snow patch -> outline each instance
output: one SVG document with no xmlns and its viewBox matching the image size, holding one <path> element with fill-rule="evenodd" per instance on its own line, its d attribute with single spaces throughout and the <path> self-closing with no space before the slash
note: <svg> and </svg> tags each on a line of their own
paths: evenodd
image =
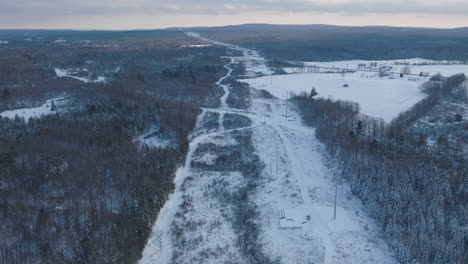
<svg viewBox="0 0 468 264">
<path fill-rule="evenodd" d="M 192 45 L 186 45 L 182 47 L 197 48 L 201 48 L 213 46 L 210 44 L 194 44 Z"/>
<path fill-rule="evenodd" d="M 154 133 L 149 133 L 151 134 L 145 134 L 140 136 L 135 139 L 135 141 L 140 143 L 141 144 L 149 147 L 160 148 L 165 148 L 171 146 L 172 144 L 171 140 L 166 139 L 162 139 L 162 138 L 156 135 L 151 135 Z"/>
<path fill-rule="evenodd" d="M 404 67 L 409 67 L 411 74 L 419 75 L 421 73 L 431 75 L 439 73 L 447 77 L 455 74 L 462 73 L 468 74 L 468 64 L 460 61 L 452 61 L 442 60 L 438 61 L 419 58 L 415 58 L 411 59 L 383 60 L 354 60 L 340 61 L 322 62 L 318 61 L 314 62 L 298 62 L 292 61 L 289 63 L 293 64 L 302 65 L 306 67 L 314 67 L 312 66 L 322 67 L 321 72 L 328 71 L 339 71 L 344 69 L 362 71 L 374 71 L 374 73 L 368 74 L 374 76 L 374 77 L 378 75 L 378 71 L 382 68 L 394 73 L 401 73 Z M 303 67 L 287 67 L 282 69 L 288 73 L 301 73 Z"/>
<path fill-rule="evenodd" d="M 105 77 L 101 76 L 97 76 L 97 78 L 95 79 L 91 79 L 88 77 L 81 77 L 74 75 L 75 72 L 80 71 L 84 71 L 89 73 L 90 72 L 86 69 L 68 69 L 54 68 L 55 72 L 58 77 L 68 77 L 76 79 L 86 83 L 104 83 L 108 80 Z"/>
<path fill-rule="evenodd" d="M 31 118 L 40 118 L 40 117 L 52 114 L 57 113 L 57 111 L 52 111 L 51 109 L 52 101 L 54 101 L 54 103 L 57 107 L 65 104 L 65 100 L 62 96 L 58 98 L 50 99 L 45 102 L 42 106 L 35 108 L 26 108 L 11 110 L 7 110 L 0 113 L 0 116 L 11 119 L 13 119 L 17 116 L 21 118 L 23 118 L 27 121 Z"/>
<path fill-rule="evenodd" d="M 204 153 L 202 156 L 194 160 L 195 162 L 204 164 L 209 165 L 214 165 L 216 161 L 217 157 L 217 155 L 210 153 Z"/>
</svg>

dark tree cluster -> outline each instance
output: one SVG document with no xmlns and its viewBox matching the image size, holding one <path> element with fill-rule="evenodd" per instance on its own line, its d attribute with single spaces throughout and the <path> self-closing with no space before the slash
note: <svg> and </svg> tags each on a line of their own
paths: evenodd
<svg viewBox="0 0 468 264">
<path fill-rule="evenodd" d="M 47 99 L 62 96 L 66 97 L 65 105 L 54 102 L 55 114 L 30 120 L 0 118 L 0 263 L 134 263 L 138 261 L 157 215 L 173 188 L 173 179 L 176 168 L 185 157 L 188 147 L 188 135 L 194 128 L 197 117 L 220 75 L 224 74 L 222 67 L 225 62 L 219 58 L 225 49 L 214 47 L 195 51 L 184 46 L 191 42 L 182 32 L 154 34 L 139 33 L 137 38 L 131 33 L 117 33 L 106 39 L 94 37 L 91 43 L 73 39 L 81 32 L 74 32 L 68 44 L 55 44 L 45 40 L 29 43 L 19 43 L 13 47 L 0 50 L 0 110 L 39 106 Z M 54 71 L 55 67 L 74 70 L 75 77 L 98 75 L 107 77 L 106 83 L 85 83 L 71 77 L 58 77 Z M 151 147 L 141 144 L 136 138 L 149 134 L 170 140 L 172 144 L 166 147 Z M 168 76 L 164 71 L 177 72 L 176 76 Z"/>
<path fill-rule="evenodd" d="M 323 25 L 284 25 L 248 24 L 246 25 L 230 26 L 202 29 L 198 30 L 205 36 L 225 42 L 233 43 L 259 51 L 265 56 L 273 60 L 294 61 L 333 61 L 358 59 L 373 60 L 381 60 L 399 58 L 412 58 L 419 57 L 436 60 L 452 60 L 468 62 L 468 32 L 467 28 L 448 29 L 401 28 L 389 27 L 347 27 Z M 280 63 L 279 67 L 283 67 Z"/>
<path fill-rule="evenodd" d="M 181 144 L 179 148 L 170 148 L 160 149 L 141 147 L 134 143 L 132 130 L 139 119 L 135 110 L 125 106 L 105 110 L 98 106 L 95 112 L 79 112 L 56 115 L 28 122 L 18 119 L 12 121 L 4 119 L 0 121 L 0 150 L 1 162 L 0 215 L 2 239 L 0 243 L 0 258 L 7 263 L 130 263 L 138 259 L 159 208 L 163 205 L 168 193 L 173 189 L 172 180 L 176 166 L 183 157 L 186 145 Z M 113 111 L 127 111 L 118 113 Z"/>
<path fill-rule="evenodd" d="M 359 113 L 356 104 L 325 99 L 312 99 L 305 95 L 294 98 L 306 122 L 317 127 L 316 133 L 318 138 L 325 143 L 327 149 L 336 160 L 342 174 L 351 183 L 352 191 L 362 199 L 371 215 L 378 220 L 386 234 L 387 240 L 396 252 L 400 262 L 407 263 L 465 263 L 468 259 L 468 241 L 466 235 L 468 213 L 466 209 L 468 205 L 468 170 L 465 161 L 447 160 L 444 155 L 434 155 L 422 144 L 418 144 L 406 131 L 410 123 L 422 116 L 437 102 L 432 99 L 424 100 L 399 117 L 388 126 L 381 121 L 370 118 L 364 120 Z M 440 94 L 447 95 L 464 81 L 464 76 L 454 76 L 449 78 L 440 85 Z"/>
</svg>

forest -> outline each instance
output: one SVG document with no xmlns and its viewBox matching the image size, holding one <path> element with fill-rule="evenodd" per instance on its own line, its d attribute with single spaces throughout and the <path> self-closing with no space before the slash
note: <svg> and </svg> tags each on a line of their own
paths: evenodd
<svg viewBox="0 0 468 264">
<path fill-rule="evenodd" d="M 225 48 L 192 49 L 186 46 L 197 42 L 176 31 L 85 33 L 33 31 L 32 36 L 40 36 L 33 41 L 24 41 L 24 31 L 0 31 L 2 35 L 18 45 L 0 48 L 0 111 L 28 107 L 37 107 L 50 98 L 64 97 L 65 104 L 56 105 L 55 114 L 27 120 L 20 117 L 12 119 L 0 117 L 0 230 L 0 259 L 6 263 L 134 263 L 139 259 L 159 210 L 173 189 L 173 178 L 176 169 L 185 158 L 188 146 L 188 137 L 195 125 L 201 107 L 216 103 L 216 81 L 225 73 L 224 62 L 220 57 Z M 148 146 L 136 139 L 146 134 L 170 141 L 168 146 Z M 58 77 L 55 68 L 76 69 L 74 76 Z M 92 81 L 96 75 L 105 76 L 105 82 L 82 81 L 76 78 L 89 77 Z M 58 37 L 67 41 L 54 42 Z"/>
<path fill-rule="evenodd" d="M 428 94 L 426 98 L 407 111 L 402 113 L 389 124 L 377 119 L 364 116 L 359 113 L 359 105 L 355 103 L 316 98 L 316 93 L 298 95 L 292 99 L 298 107 L 306 123 L 316 127 L 316 135 L 324 144 L 341 175 L 350 182 L 353 191 L 365 204 L 371 216 L 378 220 L 390 245 L 395 251 L 399 260 L 403 263 L 465 263 L 468 258 L 466 230 L 468 222 L 467 208 L 468 198 L 466 156 L 458 152 L 458 142 L 445 139 L 437 141 L 435 149 L 428 148 L 422 131 L 414 129 L 413 125 L 417 120 L 430 114 L 433 108 L 448 101 L 467 103 L 465 82 L 466 78 L 462 73 L 445 79 L 434 77 L 422 88 Z M 458 120 L 458 126 L 466 138 L 468 126 L 467 120 Z"/>
<path fill-rule="evenodd" d="M 363 60 L 376 60 L 413 58 L 417 57 L 438 60 L 457 60 L 468 61 L 468 28 L 444 29 L 416 28 L 381 27 L 376 26 L 362 27 L 319 25 L 281 25 L 259 24 L 248 24 L 244 25 L 203 28 L 195 28 L 208 37 L 226 42 L 233 43 L 259 51 L 263 57 L 286 61 L 329 61 L 358 59 Z"/>
</svg>

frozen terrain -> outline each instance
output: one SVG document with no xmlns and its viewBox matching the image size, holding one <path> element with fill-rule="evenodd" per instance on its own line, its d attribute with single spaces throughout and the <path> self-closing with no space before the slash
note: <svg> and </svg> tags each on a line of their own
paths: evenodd
<svg viewBox="0 0 468 264">
<path fill-rule="evenodd" d="M 202 48 L 212 46 L 211 44 L 193 44 L 191 45 L 187 45 L 183 47 L 196 48 Z"/>
<path fill-rule="evenodd" d="M 309 93 L 314 86 L 320 97 L 347 100 L 359 103 L 361 107 L 361 112 L 368 115 L 382 118 L 388 122 L 394 118 L 402 111 L 409 109 L 416 103 L 426 96 L 418 88 L 427 79 L 421 78 L 411 81 L 407 77 L 391 79 L 387 78 L 368 78 L 362 77 L 361 73 L 350 73 L 343 75 L 337 74 L 305 73 L 303 74 L 298 74 L 276 75 L 242 80 L 251 86 L 261 89 L 265 89 L 278 98 L 285 99 L 289 97 L 290 93 L 299 94 L 303 92 Z M 343 87 L 346 83 L 349 87 Z"/>
<path fill-rule="evenodd" d="M 99 83 L 106 82 L 106 78 L 102 76 L 98 76 L 97 75 L 95 79 L 90 78 L 90 74 L 91 75 L 87 69 L 68 69 L 54 68 L 55 72 L 58 77 L 68 77 L 76 79 L 86 83 L 92 82 Z M 87 76 L 78 76 L 77 73 L 80 72 L 85 72 Z"/>
<path fill-rule="evenodd" d="M 34 108 L 26 108 L 11 110 L 7 110 L 0 113 L 0 116 L 11 119 L 14 119 L 17 115 L 19 118 L 23 118 L 27 121 L 31 118 L 39 118 L 39 117 L 52 114 L 57 113 L 57 111 L 52 111 L 51 108 L 52 101 L 54 101 L 55 105 L 58 107 L 64 104 L 65 100 L 64 98 L 60 97 L 58 98 L 50 99 L 48 100 L 42 105 L 38 107 Z"/>
<path fill-rule="evenodd" d="M 419 76 L 420 72 L 430 76 L 439 73 L 446 77 L 459 73 L 464 73 L 468 75 L 468 64 L 456 61 L 437 61 L 415 58 L 416 59 L 376 61 L 355 60 L 347 61 L 319 62 L 290 62 L 302 64 L 306 67 L 297 67 L 283 68 L 289 75 L 277 75 L 246 79 L 242 80 L 251 86 L 267 90 L 278 98 L 287 99 L 291 93 L 298 94 L 304 92 L 309 93 L 313 86 L 317 91 L 319 97 L 353 101 L 360 104 L 362 113 L 375 117 L 379 117 L 388 122 L 395 118 L 401 112 L 410 108 L 426 95 L 417 88 L 429 78 Z M 379 67 L 387 67 L 387 76 L 379 77 Z M 410 74 L 400 78 L 399 74 L 405 67 L 409 67 Z M 353 72 L 340 73 L 344 70 Z M 377 64 L 371 67 L 371 63 Z"/>
<path fill-rule="evenodd" d="M 251 89 L 252 104 L 249 110 L 234 109 L 225 102 L 231 88 L 222 81 L 232 76 L 232 65 L 242 63 L 248 74 L 253 76 L 271 73 L 257 53 L 235 46 L 208 40 L 195 33 L 189 35 L 217 45 L 222 45 L 242 52 L 243 56 L 235 57 L 226 65 L 227 73 L 218 83 L 225 91 L 220 108 L 203 110 L 190 141 L 190 148 L 183 166 L 178 169 L 174 183 L 176 188 L 161 211 L 143 253 L 140 263 L 335 263 L 396 263 L 393 253 L 386 245 L 374 221 L 367 216 L 361 202 L 350 193 L 349 186 L 344 182 L 338 183 L 338 197 L 337 218 L 333 221 L 333 205 L 335 188 L 334 171 L 326 165 L 323 147 L 314 135 L 314 129 L 305 126 L 289 102 L 279 99 L 263 99 L 257 89 Z M 237 128 L 227 129 L 224 124 L 225 114 L 247 117 L 251 120 L 251 125 Z M 202 125 L 207 113 L 215 113 L 219 118 L 219 128 L 207 130 Z M 295 229 L 283 229 L 280 225 L 280 209 L 299 226 Z M 241 166 L 228 162 L 239 159 Z M 253 88 L 263 88 L 252 83 Z"/>
<path fill-rule="evenodd" d="M 141 144 L 149 147 L 158 148 L 162 148 L 170 146 L 172 142 L 168 139 L 164 139 L 160 136 L 155 133 L 146 133 L 136 138 L 135 141 L 140 143 Z"/>
<path fill-rule="evenodd" d="M 459 73 L 463 73 L 468 74 L 468 64 L 458 61 L 438 61 L 419 58 L 415 58 L 411 59 L 387 60 L 354 60 L 342 61 L 320 62 L 290 62 L 294 64 L 298 63 L 307 66 L 316 66 L 330 68 L 349 69 L 363 71 L 371 70 L 376 71 L 382 66 L 391 67 L 390 72 L 400 73 L 403 67 L 408 66 L 412 74 L 418 75 L 422 72 L 431 75 L 439 73 L 444 76 L 448 76 Z M 294 73 L 298 71 L 298 68 L 291 67 L 283 69 L 289 73 Z M 370 66 L 372 63 L 376 63 L 376 66 Z"/>
</svg>

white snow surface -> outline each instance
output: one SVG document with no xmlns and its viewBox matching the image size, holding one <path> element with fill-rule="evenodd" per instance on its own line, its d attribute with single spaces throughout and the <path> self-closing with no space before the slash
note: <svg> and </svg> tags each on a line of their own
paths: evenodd
<svg viewBox="0 0 468 264">
<path fill-rule="evenodd" d="M 161 138 L 161 137 L 155 135 L 147 138 L 147 133 L 136 138 L 135 141 L 139 142 L 140 144 L 145 145 L 149 147 L 160 148 L 164 148 L 170 146 L 172 142 L 171 141 L 171 140 Z"/>
<path fill-rule="evenodd" d="M 246 71 L 245 77 L 249 78 L 254 77 L 265 75 L 269 75 L 274 72 L 265 65 L 266 59 L 260 56 L 258 52 L 253 50 L 248 49 L 234 45 L 220 42 L 211 40 L 201 36 L 200 34 L 193 32 L 187 32 L 186 35 L 202 40 L 215 45 L 220 45 L 239 51 L 241 51 L 243 55 L 235 58 L 236 62 L 240 62 L 243 63 Z"/>
<path fill-rule="evenodd" d="M 193 44 L 191 45 L 187 45 L 183 47 L 198 48 L 202 48 L 212 46 L 212 44 Z"/>
<path fill-rule="evenodd" d="M 408 78 L 397 78 L 393 79 L 376 77 L 372 78 L 363 78 L 361 73 L 348 73 L 343 77 L 339 74 L 306 73 L 304 74 L 297 74 L 277 75 L 241 80 L 253 87 L 266 90 L 275 96 L 281 99 L 287 99 L 291 93 L 299 94 L 303 92 L 310 93 L 312 86 L 316 88 L 319 97 L 352 101 L 360 104 L 362 113 L 372 116 L 382 118 L 388 122 L 397 116 L 401 112 L 410 108 L 416 103 L 426 96 L 419 90 L 419 86 L 427 80 L 423 77 L 411 82 Z M 346 83 L 350 87 L 343 87 Z"/>
<path fill-rule="evenodd" d="M 352 101 L 360 104 L 362 113 L 370 116 L 382 118 L 388 122 L 397 117 L 399 113 L 408 109 L 426 96 L 418 89 L 422 83 L 428 81 L 427 77 L 416 76 L 421 72 L 426 73 L 430 76 L 439 73 L 446 77 L 460 73 L 468 74 L 468 65 L 458 61 L 437 61 L 418 58 L 412 59 L 376 61 L 358 60 L 323 62 L 290 62 L 294 63 L 300 63 L 306 66 L 315 66 L 322 67 L 319 72 L 307 72 L 302 68 L 283 68 L 289 75 L 275 75 L 241 80 L 252 86 L 266 90 L 281 99 L 287 99 L 291 93 L 298 94 L 304 92 L 309 93 L 314 86 L 318 93 L 318 97 Z M 378 69 L 384 66 L 390 67 L 389 76 L 379 77 Z M 406 66 L 410 67 L 412 75 L 407 75 L 400 79 L 399 73 Z M 338 73 L 343 69 L 356 70 L 358 71 L 342 74 Z M 377 63 L 377 67 L 370 67 L 370 63 Z M 359 68 L 359 64 L 367 66 Z M 350 87 L 343 87 L 346 83 Z M 331 71 L 336 73 L 325 73 Z"/>
<path fill-rule="evenodd" d="M 229 86 L 221 84 L 222 79 L 218 83 L 226 93 L 223 99 L 221 109 L 204 109 L 197 122 L 198 127 L 205 113 L 212 111 L 220 114 L 218 131 L 208 131 L 204 133 L 202 128 L 196 128 L 197 133 L 190 137 L 189 151 L 184 165 L 177 170 L 175 181 L 175 191 L 169 198 L 160 212 L 139 263 L 246 263 L 238 246 L 238 238 L 231 225 L 232 214 L 211 195 L 217 183 L 234 192 L 245 184 L 241 174 L 237 172 L 213 173 L 192 166 L 192 161 L 211 163 L 216 157 L 216 153 L 195 153 L 199 146 L 206 143 L 219 144 L 223 138 L 230 144 L 235 144 L 231 135 L 232 130 L 223 131 L 223 114 L 232 113 L 243 115 L 250 118 L 253 124 L 249 127 L 237 129 L 237 131 L 250 130 L 253 134 L 253 142 L 256 153 L 265 166 L 258 178 L 259 186 L 252 195 L 251 202 L 256 204 L 260 214 L 255 222 L 261 230 L 261 248 L 257 248 L 273 259 L 285 263 L 324 263 L 328 264 L 355 263 L 397 263 L 392 251 L 386 245 L 373 219 L 369 218 L 363 205 L 351 192 L 348 184 L 342 180 L 338 185 L 338 197 L 337 218 L 333 221 L 334 177 L 335 173 L 333 169 L 326 166 L 326 156 L 323 146 L 315 137 L 314 129 L 304 125 L 300 117 L 289 102 L 279 99 L 270 99 L 258 98 L 252 89 L 252 107 L 247 110 L 231 109 L 225 100 L 229 91 Z M 232 63 L 244 62 L 250 72 L 254 72 L 260 68 L 269 69 L 263 64 L 265 60 L 257 54 L 236 46 L 208 40 L 195 33 L 187 34 L 217 45 L 222 45 L 243 52 L 243 57 L 233 57 L 227 66 L 228 72 L 223 79 L 230 75 Z M 312 218 L 303 224 L 302 228 L 292 230 L 280 228 L 278 211 L 283 208 L 296 219 L 304 219 L 307 214 Z M 179 245 L 175 243 L 178 236 L 189 245 Z M 175 251 L 178 255 L 178 262 L 173 262 Z M 289 110 L 289 116 L 283 116 L 287 106 Z M 264 88 L 255 84 L 251 85 L 256 88 Z M 176 225 L 178 232 L 173 231 Z"/>
<path fill-rule="evenodd" d="M 261 210 L 261 221 L 264 233 L 262 238 L 266 245 L 267 254 L 274 256 L 286 263 L 397 263 L 392 251 L 386 245 L 374 221 L 367 216 L 364 206 L 351 192 L 347 183 L 341 182 L 338 187 L 338 195 L 337 218 L 333 221 L 334 183 L 334 171 L 325 165 L 325 154 L 324 148 L 314 135 L 314 129 L 304 126 L 299 116 L 292 106 L 281 100 L 254 99 L 254 103 L 251 112 L 267 112 L 267 122 L 254 130 L 254 143 L 260 157 L 266 165 L 264 172 L 265 182 L 261 191 L 256 194 L 255 200 Z M 281 230 L 277 211 L 282 208 L 287 208 L 290 214 L 296 219 L 304 219 L 306 215 L 311 215 L 311 220 L 306 222 L 300 229 L 292 230 Z M 288 118 L 281 116 L 287 112 L 285 107 L 289 107 Z"/>
<path fill-rule="evenodd" d="M 38 107 L 34 108 L 26 108 L 11 110 L 7 110 L 0 113 L 0 116 L 11 119 L 13 119 L 17 116 L 21 118 L 23 118 L 27 121 L 31 118 L 39 118 L 42 116 L 44 116 L 52 114 L 57 113 L 56 111 L 51 111 L 51 103 L 53 100 L 57 107 L 64 104 L 66 100 L 62 97 L 58 97 L 60 98 L 55 98 L 47 100 L 44 104 Z"/>
<path fill-rule="evenodd" d="M 458 61 L 450 61 L 444 60 L 438 61 L 419 58 L 414 58 L 412 59 L 384 60 L 358 60 L 336 61 L 326 62 L 314 61 L 298 62 L 290 61 L 294 64 L 298 63 L 307 66 L 316 66 L 321 67 L 345 69 L 366 71 L 371 70 L 377 71 L 382 66 L 391 67 L 391 72 L 400 73 L 403 67 L 409 66 L 412 74 L 428 73 L 432 75 L 439 73 L 446 77 L 460 73 L 464 73 L 468 76 L 468 64 Z M 300 69 L 293 67 L 288 68 L 282 68 L 289 73 L 295 73 Z M 371 63 L 377 63 L 377 67 L 369 67 Z M 358 65 L 366 64 L 366 68 L 359 68 Z"/>
<path fill-rule="evenodd" d="M 107 81 L 107 80 L 105 77 L 101 76 L 97 76 L 97 78 L 98 79 L 92 80 L 89 78 L 76 76 L 72 74 L 72 73 L 77 70 L 72 69 L 68 69 L 54 68 L 55 72 L 58 77 L 68 77 L 76 79 L 86 83 L 92 82 L 99 83 L 103 83 Z M 89 72 L 88 71 L 87 69 L 77 69 L 80 70 Z"/>
</svg>

